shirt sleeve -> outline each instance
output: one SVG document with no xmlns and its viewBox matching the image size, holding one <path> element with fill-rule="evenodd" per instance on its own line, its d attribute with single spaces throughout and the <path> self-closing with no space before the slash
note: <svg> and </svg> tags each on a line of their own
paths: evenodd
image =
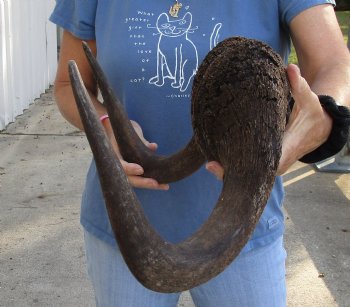
<svg viewBox="0 0 350 307">
<path fill-rule="evenodd" d="M 56 5 L 50 17 L 50 21 L 68 31 L 78 38 L 85 40 L 91 40 L 95 39 L 95 20 L 96 12 L 97 0 L 57 0 Z"/>
<path fill-rule="evenodd" d="M 324 4 L 331 4 L 335 7 L 335 0 L 280 0 L 279 3 L 280 16 L 281 16 L 282 23 L 288 26 L 293 18 L 303 11 L 314 6 Z"/>
</svg>

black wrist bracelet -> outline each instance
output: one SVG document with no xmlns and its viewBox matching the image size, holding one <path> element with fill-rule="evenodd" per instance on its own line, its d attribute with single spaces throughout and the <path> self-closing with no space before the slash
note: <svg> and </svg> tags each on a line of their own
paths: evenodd
<svg viewBox="0 0 350 307">
<path fill-rule="evenodd" d="M 335 101 L 331 96 L 323 95 L 318 96 L 320 103 L 323 108 L 333 120 L 333 124 L 331 132 L 326 142 L 313 151 L 300 158 L 299 161 L 310 164 L 318 162 L 330 157 L 338 153 L 344 146 L 347 142 L 349 136 L 350 116 L 350 109 L 344 106 L 337 105 Z"/>
</svg>

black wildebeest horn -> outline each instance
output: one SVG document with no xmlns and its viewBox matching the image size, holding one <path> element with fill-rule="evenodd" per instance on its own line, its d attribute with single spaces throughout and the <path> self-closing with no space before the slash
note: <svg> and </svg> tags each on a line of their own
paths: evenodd
<svg viewBox="0 0 350 307">
<path fill-rule="evenodd" d="M 282 136 L 284 132 L 289 94 L 289 87 L 283 62 L 268 46 L 258 41 L 241 38 L 231 38 L 222 42 L 209 53 L 197 73 L 192 90 L 192 119 L 194 131 L 194 140 L 207 159 L 213 159 L 219 161 L 225 169 L 225 175 L 222 192 L 211 215 L 198 231 L 184 241 L 177 244 L 171 244 L 160 237 L 148 222 L 119 162 L 110 145 L 80 77 L 75 62 L 69 62 L 69 70 L 74 93 L 87 136 L 95 158 L 110 221 L 125 261 L 136 278 L 146 287 L 158 292 L 176 292 L 191 288 L 205 282 L 220 273 L 239 253 L 248 240 L 258 221 L 268 199 L 274 180 L 280 157 Z"/>
</svg>

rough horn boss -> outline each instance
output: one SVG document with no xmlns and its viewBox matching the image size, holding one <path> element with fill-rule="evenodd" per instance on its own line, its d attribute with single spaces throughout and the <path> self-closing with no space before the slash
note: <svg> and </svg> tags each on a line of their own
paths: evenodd
<svg viewBox="0 0 350 307">
<path fill-rule="evenodd" d="M 158 160 L 154 174 L 160 174 L 163 168 L 162 163 L 169 167 L 165 173 L 171 173 L 169 178 L 153 176 L 161 182 L 170 182 L 174 179 L 185 177 L 174 161 L 181 161 L 186 164 L 198 153 L 197 160 L 202 164 L 206 159 L 219 161 L 224 168 L 225 174 L 222 192 L 211 215 L 201 228 L 185 241 L 175 244 L 164 241 L 148 222 L 116 155 L 113 151 L 81 79 L 77 66 L 72 60 L 69 64 L 69 71 L 75 97 L 84 126 L 96 163 L 110 221 L 125 261 L 133 274 L 145 287 L 160 292 L 177 292 L 189 289 L 207 281 L 221 272 L 233 261 L 247 242 L 257 223 L 265 206 L 272 188 L 281 152 L 281 143 L 285 127 L 288 102 L 290 92 L 284 65 L 279 56 L 268 46 L 256 40 L 234 37 L 219 43 L 206 57 L 199 69 L 194 81 L 192 91 L 192 120 L 194 136 L 185 149 L 173 156 L 156 158 Z M 137 156 L 141 165 L 150 171 L 147 162 L 152 161 L 151 154 L 139 149 L 140 142 L 130 126 L 127 118 L 120 104 L 114 96 L 98 64 L 85 45 L 84 49 L 88 54 L 89 60 L 102 93 L 122 154 L 127 161 L 131 161 L 128 154 Z M 199 168 L 197 164 L 191 171 Z"/>
</svg>

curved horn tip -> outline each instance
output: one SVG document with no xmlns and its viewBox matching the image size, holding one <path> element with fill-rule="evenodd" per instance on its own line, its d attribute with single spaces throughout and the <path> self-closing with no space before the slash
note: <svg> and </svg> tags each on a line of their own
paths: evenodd
<svg viewBox="0 0 350 307">
<path fill-rule="evenodd" d="M 86 41 L 82 41 L 82 45 L 84 49 L 87 48 L 89 48 L 88 43 Z"/>
<path fill-rule="evenodd" d="M 73 60 L 69 60 L 68 63 L 68 67 L 70 75 L 71 74 L 77 71 L 78 71 L 77 63 Z"/>
<path fill-rule="evenodd" d="M 69 66 L 76 66 L 76 64 L 75 60 L 69 60 L 68 63 Z"/>
</svg>

